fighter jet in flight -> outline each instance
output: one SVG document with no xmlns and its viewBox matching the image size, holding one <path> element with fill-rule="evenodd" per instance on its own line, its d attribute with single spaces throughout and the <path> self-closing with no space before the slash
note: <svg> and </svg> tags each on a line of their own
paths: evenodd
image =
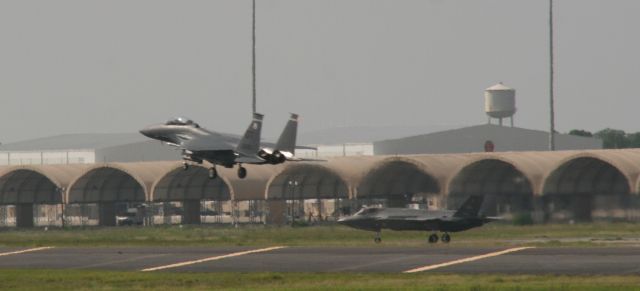
<svg viewBox="0 0 640 291">
<path fill-rule="evenodd" d="M 352 216 L 346 217 L 338 220 L 338 223 L 354 228 L 377 232 L 373 240 L 377 243 L 381 242 L 381 229 L 402 230 L 409 230 L 428 231 L 433 233 L 428 236 L 428 243 L 436 243 L 439 239 L 437 231 L 443 232 L 441 239 L 444 243 L 451 242 L 449 232 L 458 232 L 481 226 L 486 223 L 501 219 L 494 217 L 487 217 L 479 216 L 478 214 L 483 201 L 483 196 L 470 196 L 458 210 L 433 210 L 398 208 L 379 208 L 375 207 L 371 208 L 365 207 Z"/>
<path fill-rule="evenodd" d="M 239 165 L 237 174 L 239 178 L 247 177 L 247 170 L 241 164 L 279 164 L 288 161 L 301 161 L 306 160 L 294 157 L 297 132 L 298 114 L 292 114 L 276 144 L 261 143 L 261 134 L 263 115 L 258 113 L 253 113 L 253 119 L 242 137 L 214 132 L 206 129 L 189 119 L 181 117 L 170 120 L 163 124 L 152 125 L 140 130 L 141 134 L 153 139 L 159 140 L 169 145 L 177 147 L 182 150 L 183 166 L 186 171 L 190 162 L 201 164 L 206 160 L 213 165 L 209 169 L 209 177 L 214 180 L 217 176 L 216 165 L 232 168 L 235 164 Z"/>
</svg>

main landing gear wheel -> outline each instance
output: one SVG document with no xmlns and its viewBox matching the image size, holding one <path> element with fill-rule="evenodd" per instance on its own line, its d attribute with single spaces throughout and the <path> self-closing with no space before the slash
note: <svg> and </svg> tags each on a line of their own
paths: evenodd
<svg viewBox="0 0 640 291">
<path fill-rule="evenodd" d="M 381 234 L 379 230 L 377 233 L 376 231 L 376 234 L 374 238 L 374 242 L 377 243 L 381 243 Z"/>
<path fill-rule="evenodd" d="M 237 172 L 239 178 L 242 179 L 243 179 L 247 176 L 247 172 L 246 168 L 245 168 L 241 166 L 239 166 L 238 170 L 238 174 Z"/>
<path fill-rule="evenodd" d="M 435 234 L 431 234 L 428 238 L 428 242 L 431 243 L 437 243 L 438 241 L 438 235 L 434 233 Z"/>
<path fill-rule="evenodd" d="M 448 233 L 444 233 L 441 237 L 441 241 L 444 243 L 449 243 L 451 239 L 449 234 Z"/>
<path fill-rule="evenodd" d="M 216 179 L 218 175 L 217 172 L 216 168 L 214 167 L 212 167 L 208 169 L 208 175 L 209 179 Z"/>
</svg>

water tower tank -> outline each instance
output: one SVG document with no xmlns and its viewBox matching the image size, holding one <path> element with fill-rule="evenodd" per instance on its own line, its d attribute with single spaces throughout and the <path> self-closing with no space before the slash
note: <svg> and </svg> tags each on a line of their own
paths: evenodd
<svg viewBox="0 0 640 291">
<path fill-rule="evenodd" d="M 501 83 L 485 89 L 485 111 L 488 116 L 494 118 L 503 119 L 501 118 L 512 117 L 516 111 L 515 102 L 515 89 L 510 88 L 506 86 Z"/>
</svg>

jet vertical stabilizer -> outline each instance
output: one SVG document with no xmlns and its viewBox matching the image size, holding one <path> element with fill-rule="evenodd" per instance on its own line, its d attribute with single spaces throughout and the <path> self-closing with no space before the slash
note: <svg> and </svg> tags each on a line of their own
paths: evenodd
<svg viewBox="0 0 640 291">
<path fill-rule="evenodd" d="M 292 112 L 290 118 L 285 126 L 285 127 L 276 144 L 275 149 L 277 151 L 290 153 L 293 155 L 295 154 L 296 140 L 297 136 L 298 120 L 298 115 L 293 113 Z"/>
<path fill-rule="evenodd" d="M 470 196 L 455 213 L 453 217 L 462 217 L 464 218 L 477 217 L 480 209 L 483 202 L 484 196 Z"/>
<path fill-rule="evenodd" d="M 237 152 L 251 157 L 256 155 L 260 148 L 261 132 L 262 126 L 262 122 L 264 115 L 258 113 L 254 113 L 252 122 L 246 130 L 244 135 L 239 142 L 236 148 Z"/>
</svg>

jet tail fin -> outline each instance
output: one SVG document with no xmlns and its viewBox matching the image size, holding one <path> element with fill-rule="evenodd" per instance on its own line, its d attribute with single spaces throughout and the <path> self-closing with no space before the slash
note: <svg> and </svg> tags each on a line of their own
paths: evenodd
<svg viewBox="0 0 640 291">
<path fill-rule="evenodd" d="M 296 143 L 298 123 L 298 115 L 291 112 L 291 116 L 278 140 L 274 149 L 281 152 L 287 152 L 293 154 L 295 154 Z"/>
<path fill-rule="evenodd" d="M 243 136 L 240 140 L 236 148 L 236 152 L 246 155 L 256 155 L 259 150 L 260 146 L 261 132 L 262 126 L 262 122 L 264 115 L 258 113 L 254 113 L 252 121 L 245 132 Z"/>
<path fill-rule="evenodd" d="M 480 209 L 483 202 L 484 197 L 482 196 L 470 196 L 455 213 L 453 217 L 477 217 Z"/>
</svg>

